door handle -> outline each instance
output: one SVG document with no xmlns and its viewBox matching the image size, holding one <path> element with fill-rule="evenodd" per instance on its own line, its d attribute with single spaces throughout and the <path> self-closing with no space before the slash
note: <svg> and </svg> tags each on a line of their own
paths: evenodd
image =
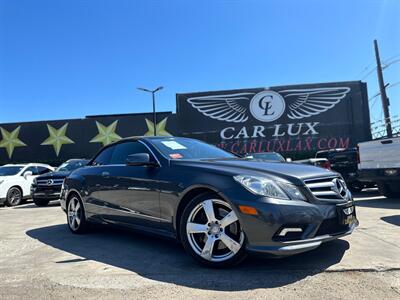
<svg viewBox="0 0 400 300">
<path fill-rule="evenodd" d="M 106 171 L 104 171 L 104 173 L 103 171 L 101 175 L 104 177 L 109 177 L 110 175 L 110 173 Z"/>
</svg>

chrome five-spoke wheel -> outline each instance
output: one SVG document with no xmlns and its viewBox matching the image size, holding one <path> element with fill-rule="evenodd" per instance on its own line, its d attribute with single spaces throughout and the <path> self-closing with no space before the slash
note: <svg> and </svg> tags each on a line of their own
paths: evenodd
<svg viewBox="0 0 400 300">
<path fill-rule="evenodd" d="M 77 197 L 73 196 L 68 203 L 67 213 L 68 223 L 71 230 L 75 232 L 78 231 L 82 221 L 83 217 L 83 209 L 79 200 Z"/>
<path fill-rule="evenodd" d="M 237 216 L 228 203 L 220 199 L 206 199 L 198 202 L 191 210 L 186 222 L 186 236 L 189 244 L 194 253 L 206 261 L 213 263 L 218 263 L 225 262 L 234 258 L 242 248 L 244 241 L 244 235 Z"/>
</svg>

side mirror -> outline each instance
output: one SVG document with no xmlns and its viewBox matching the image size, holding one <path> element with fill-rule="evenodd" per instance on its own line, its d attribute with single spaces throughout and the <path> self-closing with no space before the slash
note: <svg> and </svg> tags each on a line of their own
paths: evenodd
<svg viewBox="0 0 400 300">
<path fill-rule="evenodd" d="M 23 175 L 24 178 L 26 179 L 31 176 L 33 175 L 32 171 L 26 171 Z"/>
<path fill-rule="evenodd" d="M 150 157 L 149 154 L 145 153 L 139 153 L 137 154 L 132 154 L 127 157 L 126 161 L 126 165 L 131 166 L 156 166 L 157 164 L 153 162 L 150 161 Z"/>
</svg>

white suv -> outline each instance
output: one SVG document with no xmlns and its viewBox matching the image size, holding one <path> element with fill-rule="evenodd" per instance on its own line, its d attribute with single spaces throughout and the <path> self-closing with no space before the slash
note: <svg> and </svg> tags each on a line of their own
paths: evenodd
<svg viewBox="0 0 400 300">
<path fill-rule="evenodd" d="M 14 165 L 10 164 L 6 165 L 0 167 L 0 204 L 4 204 L 8 206 L 15 206 L 20 204 L 24 200 L 30 197 L 30 188 L 34 178 L 40 175 L 45 173 L 52 172 L 54 168 L 45 164 L 41 164 L 31 163 L 29 164 L 18 164 Z"/>
</svg>

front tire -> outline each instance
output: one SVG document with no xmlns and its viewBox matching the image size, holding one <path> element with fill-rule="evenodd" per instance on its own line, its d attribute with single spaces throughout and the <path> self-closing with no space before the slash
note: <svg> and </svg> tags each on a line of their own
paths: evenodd
<svg viewBox="0 0 400 300">
<path fill-rule="evenodd" d="M 88 227 L 83 204 L 81 200 L 77 195 L 74 194 L 69 197 L 67 204 L 67 223 L 69 228 L 73 233 L 80 234 L 86 232 Z"/>
<path fill-rule="evenodd" d="M 33 198 L 33 202 L 39 207 L 45 207 L 49 204 L 49 200 L 41 199 Z"/>
<path fill-rule="evenodd" d="M 184 210 L 180 224 L 180 235 L 183 246 L 187 253 L 192 256 L 195 260 L 206 266 L 218 268 L 232 266 L 241 262 L 246 258 L 245 243 L 245 236 L 235 212 L 228 203 L 213 193 L 206 193 L 198 196 L 191 200 Z"/>
<path fill-rule="evenodd" d="M 23 197 L 21 189 L 17 187 L 11 187 L 8 191 L 6 197 L 5 205 L 8 206 L 12 207 L 20 205 L 22 203 L 22 199 Z"/>
</svg>

